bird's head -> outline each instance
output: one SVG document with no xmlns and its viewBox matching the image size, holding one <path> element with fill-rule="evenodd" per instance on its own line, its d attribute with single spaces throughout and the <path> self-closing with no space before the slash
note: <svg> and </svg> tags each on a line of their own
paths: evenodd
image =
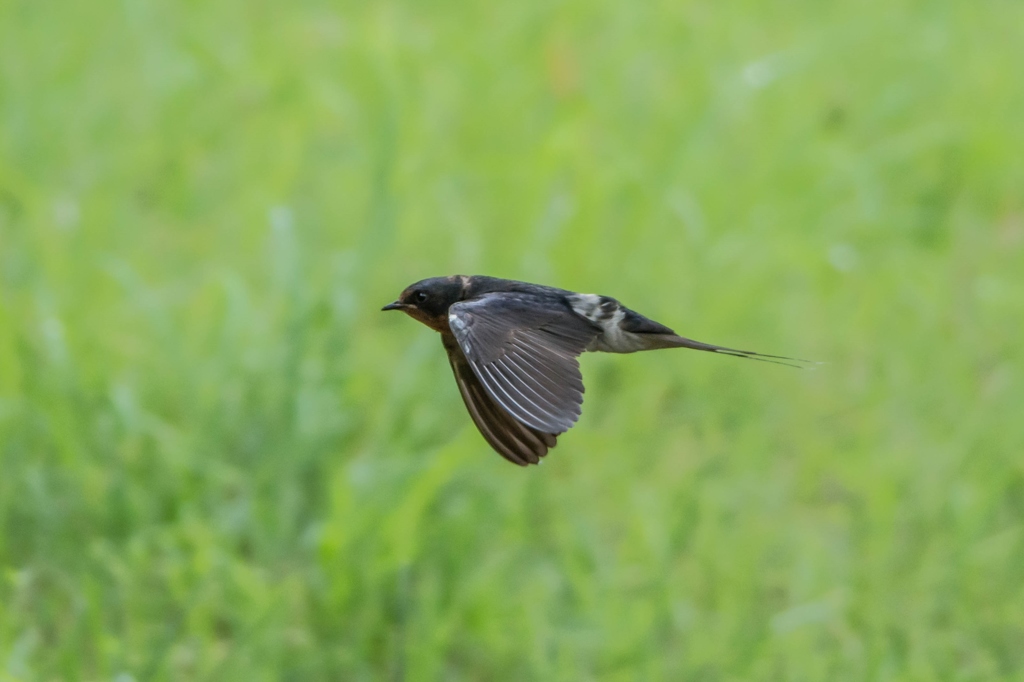
<svg viewBox="0 0 1024 682">
<path fill-rule="evenodd" d="M 382 310 L 400 310 L 426 325 L 438 331 L 448 330 L 448 310 L 451 305 L 462 299 L 466 278 L 456 275 L 449 277 L 439 277 L 422 280 L 411 285 L 404 290 L 396 301 L 384 306 Z"/>
</svg>

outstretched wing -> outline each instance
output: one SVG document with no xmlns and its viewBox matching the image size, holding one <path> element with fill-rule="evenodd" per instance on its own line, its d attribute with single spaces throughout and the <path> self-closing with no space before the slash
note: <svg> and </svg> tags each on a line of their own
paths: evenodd
<svg viewBox="0 0 1024 682">
<path fill-rule="evenodd" d="M 491 447 L 509 461 L 521 466 L 539 463 L 540 459 L 556 444 L 556 435 L 533 429 L 516 420 L 494 401 L 477 378 L 466 357 L 452 336 L 443 334 L 442 338 L 462 397 L 469 413 L 480 432 Z"/>
<path fill-rule="evenodd" d="M 449 310 L 449 326 L 472 371 L 494 403 L 525 426 L 544 434 L 559 434 L 571 428 L 579 417 L 584 389 L 577 357 L 600 332 L 600 327 L 575 314 L 558 300 L 514 292 L 500 292 L 453 304 Z"/>
</svg>

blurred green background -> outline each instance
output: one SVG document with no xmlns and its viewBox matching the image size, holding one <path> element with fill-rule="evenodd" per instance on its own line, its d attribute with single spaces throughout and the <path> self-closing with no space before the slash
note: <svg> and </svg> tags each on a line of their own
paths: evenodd
<svg viewBox="0 0 1024 682">
<path fill-rule="evenodd" d="M 1016 2 L 612 2 L 604 0 L 500 3 L 257 1 L 71 3 L 12 0 L 0 4 L 0 680 L 1024 680 L 1024 358 L 1020 339 L 1024 308 L 1024 5 Z M 412 280 L 451 273 L 491 274 L 612 295 L 685 335 L 710 342 L 829 361 L 814 373 L 684 351 L 582 358 L 588 390 L 582 419 L 539 468 L 517 469 L 489 450 L 466 415 L 436 334 L 412 321 L 377 311 Z"/>
</svg>

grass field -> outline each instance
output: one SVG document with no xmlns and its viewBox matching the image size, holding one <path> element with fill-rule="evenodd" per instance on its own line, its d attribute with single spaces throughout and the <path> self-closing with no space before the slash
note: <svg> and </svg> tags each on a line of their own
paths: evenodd
<svg viewBox="0 0 1024 682">
<path fill-rule="evenodd" d="M 0 3 L 0 681 L 147 680 L 1024 680 L 1024 38 L 1024 5 L 1006 0 L 819 2 L 370 2 L 9 2 Z M 581 358 L 588 389 L 582 418 L 540 467 L 515 468 L 490 451 L 466 415 L 436 334 L 402 316 L 377 312 L 412 280 L 454 272 L 498 275 L 612 295 L 691 338 L 828 362 L 815 373 L 685 351 Z"/>
</svg>

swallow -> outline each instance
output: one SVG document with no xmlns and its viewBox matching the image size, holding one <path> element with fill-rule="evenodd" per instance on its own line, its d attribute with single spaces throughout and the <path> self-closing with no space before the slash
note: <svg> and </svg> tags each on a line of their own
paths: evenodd
<svg viewBox="0 0 1024 682">
<path fill-rule="evenodd" d="M 580 416 L 584 387 L 577 357 L 584 352 L 628 353 L 669 348 L 686 348 L 798 367 L 809 361 L 718 346 L 679 336 L 671 329 L 624 306 L 614 298 L 493 277 L 458 275 L 425 279 L 408 286 L 396 301 L 382 307 L 382 311 L 400 310 L 439 333 L 466 408 L 487 443 L 505 459 L 520 466 L 538 463 L 556 443 L 557 437 L 572 427 Z"/>
</svg>

